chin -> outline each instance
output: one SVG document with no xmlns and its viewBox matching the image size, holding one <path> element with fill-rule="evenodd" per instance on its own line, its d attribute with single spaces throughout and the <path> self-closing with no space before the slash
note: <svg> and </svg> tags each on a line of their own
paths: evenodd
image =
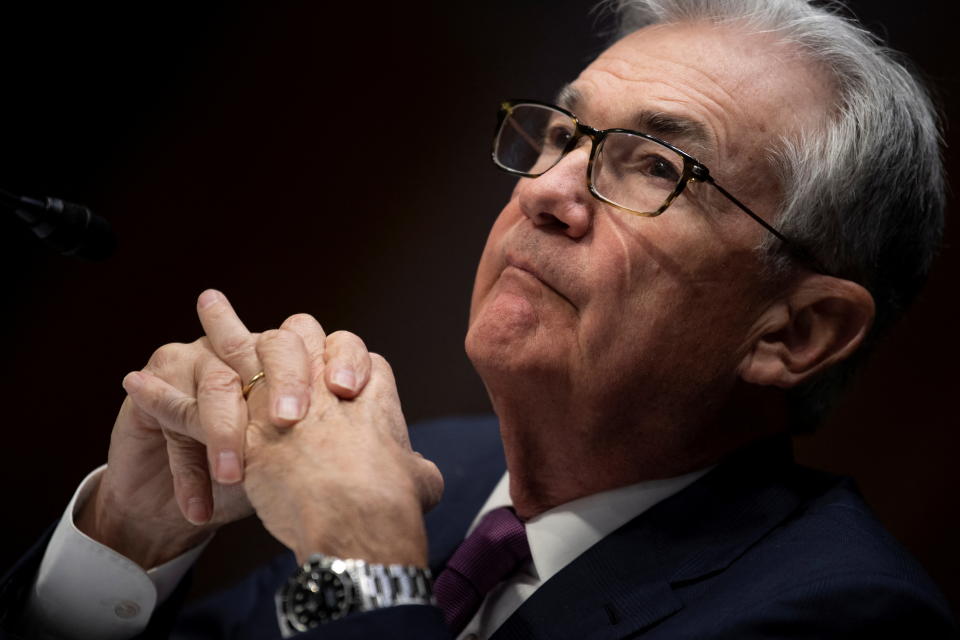
<svg viewBox="0 0 960 640">
<path fill-rule="evenodd" d="M 477 371 L 483 376 L 485 372 L 515 367 L 517 363 L 510 363 L 511 358 L 522 344 L 521 336 L 511 335 L 501 326 L 484 321 L 481 316 L 479 320 L 475 319 L 468 329 L 465 341 L 465 351 Z"/>
<path fill-rule="evenodd" d="M 489 351 L 496 353 L 506 353 L 525 350 L 526 346 L 536 341 L 541 331 L 539 314 L 527 296 L 511 291 L 496 290 L 474 307 L 466 338 L 467 352 L 472 358 L 474 353 L 479 354 Z"/>
<path fill-rule="evenodd" d="M 489 390 L 501 395 L 520 391 L 521 386 L 527 388 L 530 384 L 539 385 L 549 379 L 554 380 L 560 363 L 551 349 L 557 345 L 544 343 L 544 334 L 533 331 L 518 331 L 516 326 L 493 321 L 490 317 L 480 314 L 469 327 L 465 341 L 465 350 L 475 369 Z"/>
</svg>

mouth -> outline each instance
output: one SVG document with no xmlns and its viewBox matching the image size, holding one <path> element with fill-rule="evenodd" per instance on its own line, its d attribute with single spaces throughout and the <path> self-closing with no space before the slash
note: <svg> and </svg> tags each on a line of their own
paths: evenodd
<svg viewBox="0 0 960 640">
<path fill-rule="evenodd" d="M 576 309 L 576 305 L 563 293 L 551 284 L 547 279 L 543 277 L 538 269 L 527 261 L 514 255 L 505 255 L 506 268 L 514 268 L 527 274 L 535 279 L 559 297 Z"/>
</svg>

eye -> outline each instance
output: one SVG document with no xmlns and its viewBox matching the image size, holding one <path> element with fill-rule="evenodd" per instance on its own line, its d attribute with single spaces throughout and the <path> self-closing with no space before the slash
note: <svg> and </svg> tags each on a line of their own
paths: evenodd
<svg viewBox="0 0 960 640">
<path fill-rule="evenodd" d="M 680 178 L 680 173 L 677 167 L 672 163 L 662 156 L 650 154 L 642 158 L 638 168 L 641 173 L 652 178 L 673 182 L 678 182 Z"/>
<path fill-rule="evenodd" d="M 544 137 L 546 147 L 561 150 L 566 147 L 573 135 L 572 129 L 568 126 L 560 124 L 553 124 L 548 126 L 547 130 Z"/>
</svg>

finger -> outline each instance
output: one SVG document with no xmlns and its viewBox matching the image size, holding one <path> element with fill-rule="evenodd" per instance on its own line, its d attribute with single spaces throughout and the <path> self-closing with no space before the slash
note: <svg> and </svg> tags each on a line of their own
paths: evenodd
<svg viewBox="0 0 960 640">
<path fill-rule="evenodd" d="M 352 399 L 360 393 L 369 381 L 371 369 L 371 358 L 366 346 L 360 338 L 351 332 L 343 331 L 337 331 L 327 337 L 324 355 L 324 377 L 327 387 L 338 396 L 345 399 Z"/>
<path fill-rule="evenodd" d="M 427 512 L 437 505 L 442 497 L 444 486 L 444 479 L 436 464 L 425 458 L 420 454 L 414 451 L 414 478 L 423 511 Z"/>
<path fill-rule="evenodd" d="M 194 440 L 173 432 L 165 432 L 167 439 L 167 451 L 173 482 L 175 497 L 180 511 L 189 522 L 195 525 L 203 525 L 211 519 L 213 509 L 212 487 L 208 471 L 204 447 Z"/>
<path fill-rule="evenodd" d="M 284 321 L 280 328 L 296 333 L 303 340 L 309 359 L 311 370 L 310 381 L 311 385 L 321 377 L 324 366 L 324 356 L 327 338 L 321 325 L 314 317 L 308 314 L 295 314 Z"/>
<path fill-rule="evenodd" d="M 195 436 L 200 435 L 199 419 L 196 400 L 157 377 L 147 372 L 133 372 L 124 377 L 123 386 L 130 398 L 139 409 L 153 418 L 159 425 L 166 438 L 168 457 L 177 504 L 184 517 L 193 524 L 203 524 L 209 520 L 212 514 L 212 492 L 204 446 Z"/>
<path fill-rule="evenodd" d="M 122 383 L 130 398 L 139 409 L 152 417 L 165 430 L 202 441 L 202 434 L 196 400 L 149 372 L 141 371 L 128 373 Z"/>
<path fill-rule="evenodd" d="M 372 403 L 380 414 L 377 419 L 377 423 L 386 427 L 393 438 L 408 451 L 412 451 L 405 420 L 401 410 L 397 388 L 392 368 L 382 356 L 376 353 L 370 353 L 371 373 L 364 394 L 357 399 L 358 402 L 365 401 Z"/>
<path fill-rule="evenodd" d="M 303 418 L 309 402 L 311 365 L 306 346 L 298 334 L 285 329 L 265 331 L 257 342 L 256 350 L 263 367 L 268 389 L 270 422 L 279 427 L 290 426 Z"/>
<path fill-rule="evenodd" d="M 194 362 L 198 356 L 198 346 L 196 342 L 191 344 L 171 343 L 163 345 L 154 351 L 143 369 L 159 377 L 184 392 L 191 393 L 195 390 L 194 369 Z"/>
<path fill-rule="evenodd" d="M 380 392 L 393 390 L 394 394 L 397 386 L 392 368 L 388 361 L 381 355 L 374 352 L 369 352 L 368 357 L 370 361 L 371 371 L 368 384 L 372 390 L 375 389 Z"/>
<path fill-rule="evenodd" d="M 221 359 L 238 373 L 245 383 L 262 369 L 256 355 L 255 346 L 256 340 L 241 321 L 225 296 L 217 290 L 208 289 L 198 297 L 197 310 L 200 321 L 214 351 Z"/>
<path fill-rule="evenodd" d="M 243 453 L 245 449 L 245 436 L 247 421 L 247 407 L 242 395 L 239 374 L 216 357 L 211 356 L 199 362 L 197 373 L 197 407 L 202 439 L 206 444 L 209 468 L 213 471 L 214 478 L 221 484 L 234 484 L 243 480 Z"/>
</svg>

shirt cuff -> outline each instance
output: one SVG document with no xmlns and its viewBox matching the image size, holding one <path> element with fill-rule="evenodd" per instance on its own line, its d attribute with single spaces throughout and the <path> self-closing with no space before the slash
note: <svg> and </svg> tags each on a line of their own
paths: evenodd
<svg viewBox="0 0 960 640">
<path fill-rule="evenodd" d="M 122 640 L 134 637 L 145 629 L 153 612 L 171 593 L 202 552 L 209 540 L 158 567 L 145 571 L 133 561 L 82 533 L 75 525 L 74 517 L 98 485 L 105 465 L 88 475 L 79 486 L 55 530 L 42 560 L 27 606 L 26 619 L 31 627 L 55 637 L 83 639 Z"/>
</svg>

